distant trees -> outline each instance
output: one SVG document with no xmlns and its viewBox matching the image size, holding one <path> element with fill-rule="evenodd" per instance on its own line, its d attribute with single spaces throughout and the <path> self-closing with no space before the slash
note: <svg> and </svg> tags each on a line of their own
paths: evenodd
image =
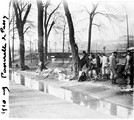
<svg viewBox="0 0 134 120">
<path fill-rule="evenodd" d="M 20 64 L 21 70 L 25 70 L 25 49 L 24 38 L 24 34 L 28 29 L 30 27 L 27 27 L 24 31 L 24 26 L 26 22 L 27 18 L 31 8 L 31 3 L 25 3 L 21 1 L 14 0 L 13 3 L 13 7 L 15 12 L 16 20 L 16 24 L 18 32 L 20 44 L 20 51 L 19 49 L 20 55 Z"/>
</svg>

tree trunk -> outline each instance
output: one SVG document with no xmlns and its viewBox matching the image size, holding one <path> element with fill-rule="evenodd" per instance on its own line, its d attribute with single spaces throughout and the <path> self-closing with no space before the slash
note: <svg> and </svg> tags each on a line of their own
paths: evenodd
<svg viewBox="0 0 134 120">
<path fill-rule="evenodd" d="M 93 21 L 91 17 L 90 18 L 89 27 L 88 40 L 88 46 L 87 53 L 89 54 L 90 53 L 91 45 L 91 41 L 92 29 L 92 21 Z"/>
<path fill-rule="evenodd" d="M 20 51 L 19 49 L 20 55 L 20 64 L 21 70 L 25 70 L 25 48 L 24 39 L 23 30 L 23 26 L 21 26 L 19 30 L 19 34 L 20 46 Z"/>
<path fill-rule="evenodd" d="M 12 44 L 12 61 L 14 64 L 14 37 L 15 39 L 14 34 L 15 36 L 14 31 L 14 16 L 13 19 L 13 35 L 12 39 L 13 37 Z"/>
<path fill-rule="evenodd" d="M 43 63 L 44 65 L 44 45 L 43 32 L 43 4 L 41 0 L 37 0 L 38 15 L 38 47 L 39 61 Z"/>
<path fill-rule="evenodd" d="M 20 55 L 20 66 L 21 70 L 25 70 L 25 51 L 24 36 L 24 32 L 23 29 L 24 31 L 24 26 L 26 22 L 26 20 L 31 8 L 31 4 L 29 4 L 27 5 L 27 9 L 25 13 L 26 14 L 21 14 L 24 12 L 24 9 L 22 9 L 22 5 L 20 8 L 19 3 L 17 0 L 14 0 L 13 3 L 14 10 L 15 12 L 16 20 L 16 24 L 18 31 L 19 38 L 20 44 L 20 51 L 19 49 Z M 24 16 L 22 20 L 22 15 Z"/>
<path fill-rule="evenodd" d="M 13 67 L 12 66 L 11 53 L 10 43 L 10 39 L 8 39 L 9 41 L 8 40 L 9 46 L 9 68 Z M 10 12 L 11 4 L 11 0 L 9 3 L 9 20 L 10 20 Z M 9 21 L 9 34 L 10 36 L 10 26 L 11 24 L 10 23 L 11 21 Z"/>
<path fill-rule="evenodd" d="M 98 6 L 98 2 L 95 6 L 94 4 L 92 11 L 90 13 L 90 17 L 89 21 L 90 19 L 89 24 L 89 28 L 88 41 L 88 47 L 87 52 L 89 55 L 91 47 L 91 42 L 92 28 L 93 21 L 95 14 L 95 12 Z"/>
<path fill-rule="evenodd" d="M 68 8 L 68 4 L 67 4 L 66 0 L 63 0 L 63 4 L 65 12 L 67 19 L 69 30 L 69 39 L 71 47 L 72 54 L 73 66 L 73 73 L 75 77 L 78 77 L 79 71 L 79 59 L 78 52 L 78 48 L 75 42 L 74 35 L 74 28 L 72 18 L 70 12 Z"/>
<path fill-rule="evenodd" d="M 10 38 L 9 41 L 9 67 L 11 68 L 12 67 L 11 54 L 10 42 Z"/>
<path fill-rule="evenodd" d="M 63 51 L 62 56 L 62 61 L 64 64 L 64 53 L 65 41 L 65 26 L 64 24 L 63 33 L 63 49 L 62 53 Z"/>
<path fill-rule="evenodd" d="M 47 57 L 48 49 L 48 39 L 47 30 L 47 26 L 45 24 L 45 56 L 44 54 L 45 63 L 47 61 Z"/>
</svg>

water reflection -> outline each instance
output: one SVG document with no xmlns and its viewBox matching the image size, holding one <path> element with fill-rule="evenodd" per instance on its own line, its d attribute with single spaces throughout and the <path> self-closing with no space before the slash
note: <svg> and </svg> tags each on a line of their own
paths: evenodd
<svg viewBox="0 0 134 120">
<path fill-rule="evenodd" d="M 117 116 L 117 106 L 115 104 L 111 104 L 111 109 L 110 107 L 111 111 L 110 109 L 111 112 L 111 115 Z"/>
<path fill-rule="evenodd" d="M 100 109 L 99 107 L 98 111 L 102 111 L 106 114 L 111 114 L 111 110 L 110 112 L 111 108 L 110 110 L 111 104 L 112 103 L 104 101 L 100 101 Z"/>
<path fill-rule="evenodd" d="M 87 108 L 88 106 L 90 101 L 88 100 L 88 96 L 86 95 L 81 94 L 81 99 L 84 103 Z"/>
<path fill-rule="evenodd" d="M 25 78 L 22 74 L 20 77 L 21 81 L 20 79 L 21 82 L 21 85 L 25 85 Z"/>
<path fill-rule="evenodd" d="M 71 98 L 73 102 L 73 103 L 80 104 L 81 103 L 81 99 L 80 94 L 76 92 L 72 92 L 72 94 Z"/>
<path fill-rule="evenodd" d="M 31 80 L 29 77 L 30 81 L 32 90 L 33 89 L 39 90 L 39 82 L 35 80 Z"/>
<path fill-rule="evenodd" d="M 14 78 L 15 82 L 20 84 L 21 83 L 20 74 L 16 72 L 14 72 Z"/>
<path fill-rule="evenodd" d="M 29 78 L 12 71 L 10 71 L 10 80 L 15 81 L 15 82 L 26 86 L 30 88 L 42 91 L 49 94 L 53 95 L 57 97 L 76 104 L 81 105 L 86 107 L 100 112 L 103 113 L 107 114 L 112 115 L 123 118 L 131 118 L 133 117 L 133 113 L 134 111 L 131 109 L 125 108 L 127 107 L 120 106 L 104 100 L 95 98 L 88 95 L 83 94 L 78 92 L 69 91 L 69 90 L 52 86 L 39 81 L 33 80 Z"/>
<path fill-rule="evenodd" d="M 29 78 L 25 77 L 25 86 L 30 87 L 28 88 L 32 88 L 32 84 L 31 81 L 33 81 Z"/>
<path fill-rule="evenodd" d="M 9 80 L 13 79 L 12 78 L 12 71 L 9 71 Z"/>
<path fill-rule="evenodd" d="M 44 84 L 41 82 L 39 82 L 39 90 L 43 92 L 44 92 Z"/>
</svg>

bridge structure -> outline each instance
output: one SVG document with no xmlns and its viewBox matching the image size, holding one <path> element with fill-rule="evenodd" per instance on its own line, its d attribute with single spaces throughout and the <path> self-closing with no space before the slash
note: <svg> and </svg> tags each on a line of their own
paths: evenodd
<svg viewBox="0 0 134 120">
<path fill-rule="evenodd" d="M 71 58 L 72 56 L 72 55 L 71 51 L 61 52 L 63 51 L 48 51 L 47 56 L 48 54 L 48 59 L 55 58 L 66 58 L 64 59 L 68 58 Z M 117 51 L 119 58 L 121 56 L 125 56 L 126 55 L 126 51 Z M 91 53 L 95 53 L 93 54 L 100 53 L 104 53 L 101 51 L 93 51 L 92 49 Z M 106 51 L 106 54 L 109 56 L 113 51 L 114 50 L 109 50 L 111 51 Z M 82 49 L 80 52 L 79 50 L 79 56 L 81 57 L 83 53 Z"/>
<path fill-rule="evenodd" d="M 58 61 L 58 59 L 71 60 L 72 56 L 72 53 L 70 52 L 64 52 L 66 53 L 60 52 L 49 52 L 47 53 L 48 59 L 49 61 L 50 59 L 50 61 L 54 59 L 57 59 Z M 80 55 L 78 56 L 82 56 L 82 52 L 78 54 Z"/>
<path fill-rule="evenodd" d="M 70 50 L 65 50 L 64 52 L 61 50 L 48 50 L 47 57 L 49 62 L 50 61 L 54 61 L 52 60 L 57 61 L 62 61 L 60 60 L 65 61 L 70 61 L 72 58 L 72 54 Z M 25 53 L 25 58 L 28 59 L 33 59 L 37 57 L 38 55 L 38 50 L 32 51 L 31 50 L 31 54 L 29 50 L 28 49 Z M 116 51 L 118 52 L 118 56 L 121 57 L 125 57 L 126 55 L 126 51 Z M 19 50 L 16 50 L 15 53 L 15 59 L 17 57 L 19 60 L 19 55 L 18 57 L 19 53 Z M 79 56 L 81 59 L 83 51 L 83 50 L 79 50 Z M 95 53 L 93 54 L 100 52 L 98 53 L 103 53 L 103 52 L 99 50 L 100 51 L 93 51 L 92 49 L 91 53 Z M 109 56 L 113 50 L 109 50 L 111 51 L 106 51 L 106 54 Z"/>
</svg>

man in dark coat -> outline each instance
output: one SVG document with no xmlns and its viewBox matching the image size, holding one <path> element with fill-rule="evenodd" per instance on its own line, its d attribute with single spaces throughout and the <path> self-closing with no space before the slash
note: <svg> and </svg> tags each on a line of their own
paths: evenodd
<svg viewBox="0 0 134 120">
<path fill-rule="evenodd" d="M 96 70 L 97 76 L 98 76 L 101 70 L 101 68 L 102 64 L 101 66 L 100 54 L 98 54 L 100 53 L 96 54 Z"/>
</svg>

